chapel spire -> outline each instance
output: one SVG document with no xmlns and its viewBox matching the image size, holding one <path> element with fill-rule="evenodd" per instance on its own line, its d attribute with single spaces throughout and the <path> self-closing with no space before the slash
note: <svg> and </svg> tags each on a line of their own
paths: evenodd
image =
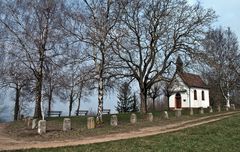
<svg viewBox="0 0 240 152">
<path fill-rule="evenodd" d="M 176 61 L 176 71 L 179 73 L 183 73 L 183 62 L 180 57 L 179 55 Z"/>
</svg>

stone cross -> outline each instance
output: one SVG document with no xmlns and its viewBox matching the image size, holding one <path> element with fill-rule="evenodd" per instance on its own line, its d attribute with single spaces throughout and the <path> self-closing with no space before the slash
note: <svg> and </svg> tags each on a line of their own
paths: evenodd
<svg viewBox="0 0 240 152">
<path fill-rule="evenodd" d="M 46 120 L 40 120 L 38 123 L 38 134 L 42 135 L 42 134 L 46 133 Z"/>
<path fill-rule="evenodd" d="M 131 124 L 135 124 L 137 122 L 137 118 L 136 114 L 132 113 L 130 117 L 130 122 Z"/>
<path fill-rule="evenodd" d="M 225 110 L 228 111 L 229 111 L 229 107 L 227 106 L 225 106 Z"/>
<path fill-rule="evenodd" d="M 209 106 L 209 113 L 213 113 L 213 109 L 212 106 Z"/>
<path fill-rule="evenodd" d="M 69 118 L 64 118 L 63 123 L 63 131 L 66 131 L 71 130 L 71 119 Z"/>
<path fill-rule="evenodd" d="M 231 104 L 230 106 L 232 110 L 233 110 L 237 109 L 235 108 L 235 104 Z"/>
<path fill-rule="evenodd" d="M 177 117 L 181 117 L 181 113 L 182 109 L 175 109 L 175 116 Z"/>
<path fill-rule="evenodd" d="M 195 114 L 194 113 L 193 108 L 190 108 L 190 114 L 191 116 Z"/>
<path fill-rule="evenodd" d="M 118 122 L 117 115 L 113 115 L 111 116 L 110 125 L 113 126 L 117 126 L 118 124 Z"/>
<path fill-rule="evenodd" d="M 32 124 L 32 120 L 33 121 L 31 117 L 28 117 L 27 120 L 27 125 L 29 128 Z"/>
<path fill-rule="evenodd" d="M 32 129 L 35 129 L 37 126 L 37 119 L 33 119 L 32 122 Z"/>
<path fill-rule="evenodd" d="M 95 128 L 95 118 L 93 117 L 88 117 L 87 120 L 87 127 L 88 129 L 92 129 Z"/>
<path fill-rule="evenodd" d="M 200 107 L 199 112 L 200 114 L 204 114 L 204 110 L 203 107 Z"/>
<path fill-rule="evenodd" d="M 221 112 L 221 106 L 219 104 L 217 107 L 218 112 Z"/>
<path fill-rule="evenodd" d="M 164 111 L 164 117 L 165 119 L 169 119 L 169 116 L 167 111 Z"/>
<path fill-rule="evenodd" d="M 152 113 L 148 113 L 147 116 L 147 120 L 151 122 L 153 122 L 153 114 Z"/>
</svg>

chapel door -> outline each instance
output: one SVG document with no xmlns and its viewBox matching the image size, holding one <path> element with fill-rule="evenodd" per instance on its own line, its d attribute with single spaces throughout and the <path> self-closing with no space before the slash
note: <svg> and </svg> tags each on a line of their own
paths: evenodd
<svg viewBox="0 0 240 152">
<path fill-rule="evenodd" d="M 176 93 L 175 99 L 176 105 L 177 110 L 178 109 L 182 108 L 181 101 L 181 94 L 180 93 Z"/>
</svg>

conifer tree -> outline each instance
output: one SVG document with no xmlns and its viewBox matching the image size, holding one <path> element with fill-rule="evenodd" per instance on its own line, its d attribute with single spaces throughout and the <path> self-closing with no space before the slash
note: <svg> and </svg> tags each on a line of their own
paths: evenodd
<svg viewBox="0 0 240 152">
<path fill-rule="evenodd" d="M 133 101 L 132 112 L 138 112 L 139 111 L 138 104 L 138 100 L 136 94 L 134 93 L 133 97 Z"/>
<path fill-rule="evenodd" d="M 119 113 L 121 113 L 133 111 L 134 101 L 134 95 L 132 95 L 131 88 L 128 83 L 124 82 L 118 91 L 119 92 L 118 97 L 118 101 L 116 109 Z"/>
</svg>

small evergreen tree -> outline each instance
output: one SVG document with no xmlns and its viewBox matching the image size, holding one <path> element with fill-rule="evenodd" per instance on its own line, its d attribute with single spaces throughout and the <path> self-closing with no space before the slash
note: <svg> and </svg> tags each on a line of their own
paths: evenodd
<svg viewBox="0 0 240 152">
<path fill-rule="evenodd" d="M 138 106 L 138 100 L 136 94 L 134 93 L 133 97 L 133 101 L 132 112 L 138 112 L 139 111 Z"/>
<path fill-rule="evenodd" d="M 128 112 L 129 112 L 133 111 L 134 103 L 134 95 L 132 95 L 131 88 L 128 83 L 124 82 L 126 83 L 123 83 L 121 87 L 119 88 L 118 93 L 119 91 L 118 97 L 118 101 L 116 109 L 119 113 Z"/>
</svg>

